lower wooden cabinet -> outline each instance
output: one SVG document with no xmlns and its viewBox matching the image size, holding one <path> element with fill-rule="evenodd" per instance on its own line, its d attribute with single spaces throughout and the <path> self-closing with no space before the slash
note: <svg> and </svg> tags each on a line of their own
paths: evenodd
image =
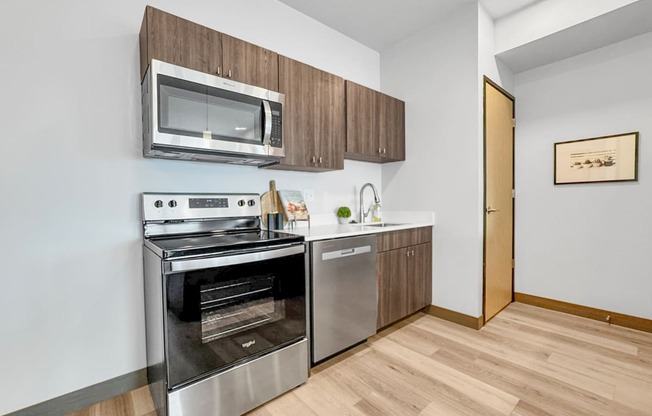
<svg viewBox="0 0 652 416">
<path fill-rule="evenodd" d="M 432 258 L 431 227 L 378 234 L 377 277 L 378 301 L 378 310 L 377 329 L 386 326 L 431 304 L 432 296 Z M 405 244 L 415 242 L 411 245 Z"/>
</svg>

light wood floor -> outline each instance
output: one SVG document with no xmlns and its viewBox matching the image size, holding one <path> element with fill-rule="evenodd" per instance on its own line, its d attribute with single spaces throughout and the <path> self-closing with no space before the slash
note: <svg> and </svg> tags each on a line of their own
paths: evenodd
<svg viewBox="0 0 652 416">
<path fill-rule="evenodd" d="M 378 334 L 366 343 L 315 368 L 306 384 L 250 412 L 249 416 L 374 415 L 511 415 L 516 416 L 549 415 L 623 416 L 652 415 L 652 334 L 645 333 L 526 305 L 514 303 L 500 313 L 479 332 L 420 313 Z M 74 415 L 139 416 L 152 414 L 152 405 L 147 390 L 143 388 L 93 406 Z"/>
</svg>

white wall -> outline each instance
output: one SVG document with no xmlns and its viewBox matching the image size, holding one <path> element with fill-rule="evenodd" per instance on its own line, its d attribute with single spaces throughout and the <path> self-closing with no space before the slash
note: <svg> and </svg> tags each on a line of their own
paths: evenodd
<svg viewBox="0 0 652 416">
<path fill-rule="evenodd" d="M 652 32 L 626 41 L 518 75 L 516 79 L 517 112 L 516 145 L 516 291 L 529 294 L 652 319 L 652 233 L 652 181 L 649 174 L 652 161 L 652 149 L 649 145 L 652 129 L 652 86 L 649 75 L 652 71 Z M 640 131 L 638 182 L 553 185 L 553 143 L 622 133 Z"/>
<path fill-rule="evenodd" d="M 173 0 L 55 1 L 4 0 L 0 17 L 0 65 L 3 80 L 0 116 L 3 146 L 0 174 L 1 216 L 0 251 L 3 255 L 0 297 L 0 415 L 145 367 L 145 352 L 141 233 L 139 194 L 144 191 L 209 192 L 264 192 L 270 179 L 276 179 L 280 188 L 314 188 L 316 199 L 310 207 L 313 214 L 330 213 L 340 204 L 355 206 L 355 187 L 370 181 L 380 186 L 381 168 L 373 164 L 345 161 L 345 171 L 321 174 L 268 171 L 239 166 L 146 159 L 142 157 L 141 142 L 138 34 L 146 3 L 279 52 L 373 88 L 379 88 L 379 54 L 331 30 L 276 1 Z"/>
<path fill-rule="evenodd" d="M 433 244 L 433 301 L 435 305 L 473 316 L 481 316 L 482 238 L 478 213 L 480 209 L 478 160 L 481 149 L 478 145 L 478 55 L 478 10 L 476 4 L 470 4 L 428 29 L 383 51 L 381 55 L 381 86 L 383 91 L 406 101 L 406 158 L 409 162 L 385 164 L 382 169 L 384 205 L 386 209 L 399 210 L 410 209 L 436 211 L 437 221 Z"/>
<path fill-rule="evenodd" d="M 496 21 L 496 54 L 501 53 L 545 37 L 615 10 L 639 0 L 575 0 L 571 1 L 565 0 L 544 0 L 537 2 L 514 13 L 506 16 Z"/>
<path fill-rule="evenodd" d="M 514 75 L 511 70 L 495 57 L 496 52 L 495 35 L 495 22 L 481 3 L 478 3 L 478 55 L 479 75 L 478 79 L 479 85 L 479 91 L 482 92 L 484 81 L 483 76 L 486 76 L 513 95 L 514 87 Z M 482 104 L 482 95 L 480 95 L 480 108 L 479 112 L 482 121 L 483 111 Z M 481 120 L 479 126 L 483 127 Z M 482 127 L 480 131 L 482 133 Z"/>
</svg>

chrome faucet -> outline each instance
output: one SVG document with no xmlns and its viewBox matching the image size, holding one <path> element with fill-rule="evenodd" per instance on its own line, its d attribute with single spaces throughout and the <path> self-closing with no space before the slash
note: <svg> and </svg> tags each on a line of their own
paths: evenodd
<svg viewBox="0 0 652 416">
<path fill-rule="evenodd" d="M 360 191 L 360 197 L 359 195 L 360 203 L 360 221 L 361 225 L 370 213 L 372 207 L 371 204 L 368 210 L 364 211 L 363 195 L 364 191 L 367 187 L 371 187 L 372 191 L 373 191 L 375 204 L 380 204 L 380 200 L 376 189 L 374 185 L 370 183 L 365 183 L 362 187 Z"/>
</svg>

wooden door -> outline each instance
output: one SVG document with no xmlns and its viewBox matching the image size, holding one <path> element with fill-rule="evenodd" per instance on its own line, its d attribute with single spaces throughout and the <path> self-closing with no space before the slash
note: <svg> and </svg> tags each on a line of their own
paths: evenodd
<svg viewBox="0 0 652 416">
<path fill-rule="evenodd" d="M 316 82 L 314 93 L 315 102 L 314 121 L 314 136 L 318 151 L 316 155 L 318 162 L 317 167 L 322 170 L 328 170 L 343 169 L 343 164 L 346 129 L 346 123 L 344 79 L 324 71 L 314 69 Z"/>
<path fill-rule="evenodd" d="M 222 33 L 214 30 L 209 30 L 209 40 L 208 63 L 208 72 L 213 75 L 224 76 L 223 52 L 222 41 Z"/>
<path fill-rule="evenodd" d="M 369 88 L 359 85 L 347 80 L 346 83 L 346 151 L 347 157 L 363 160 L 374 161 L 380 161 L 378 132 L 379 128 L 378 120 L 379 104 L 379 93 Z"/>
<path fill-rule="evenodd" d="M 148 6 L 146 10 L 147 18 L 147 33 L 148 39 L 147 46 L 148 64 L 151 59 L 155 59 L 204 72 L 208 72 L 209 29 L 205 27 Z"/>
<path fill-rule="evenodd" d="M 387 95 L 379 93 L 380 109 L 379 145 L 381 158 L 385 161 L 401 161 L 405 160 L 405 103 L 402 101 Z"/>
<path fill-rule="evenodd" d="M 390 297 L 390 276 L 393 272 L 392 267 L 397 265 L 393 262 L 393 258 L 389 252 L 381 252 L 377 254 L 377 268 L 377 294 L 378 298 L 377 313 L 377 328 L 382 328 L 390 323 L 389 311 Z"/>
<path fill-rule="evenodd" d="M 410 292 L 409 287 L 411 280 L 408 269 L 408 254 L 410 247 L 389 251 L 392 257 L 393 265 L 392 263 L 393 272 L 390 277 L 390 295 L 389 314 L 390 322 L 394 322 L 406 316 L 410 313 L 409 308 L 409 299 Z"/>
<path fill-rule="evenodd" d="M 513 200 L 514 178 L 514 98 L 485 77 L 484 90 L 485 183 L 484 246 L 484 318 L 486 323 L 513 300 L 513 229 L 514 215 Z"/>
<path fill-rule="evenodd" d="M 407 315 L 407 263 L 406 248 L 377 253 L 377 269 L 378 303 L 377 328 L 381 328 L 390 324 L 398 320 Z"/>
<path fill-rule="evenodd" d="M 432 294 L 432 247 L 431 242 L 410 247 L 410 255 L 408 258 L 408 274 L 409 278 L 408 287 L 408 313 L 412 313 L 426 306 L 431 304 Z"/>
<path fill-rule="evenodd" d="M 233 37 L 225 34 L 221 34 L 222 54 L 222 59 L 224 70 L 223 76 L 237 81 L 275 91 L 278 91 L 279 86 L 278 81 L 278 57 L 277 53 Z"/>
<path fill-rule="evenodd" d="M 283 56 L 279 56 L 279 91 L 285 95 L 285 102 L 283 110 L 283 125 L 285 146 L 285 156 L 281 161 L 281 168 L 306 167 L 311 166 L 310 159 L 317 154 L 315 143 L 313 123 L 314 119 L 314 78 L 315 74 L 312 67 Z"/>
</svg>

